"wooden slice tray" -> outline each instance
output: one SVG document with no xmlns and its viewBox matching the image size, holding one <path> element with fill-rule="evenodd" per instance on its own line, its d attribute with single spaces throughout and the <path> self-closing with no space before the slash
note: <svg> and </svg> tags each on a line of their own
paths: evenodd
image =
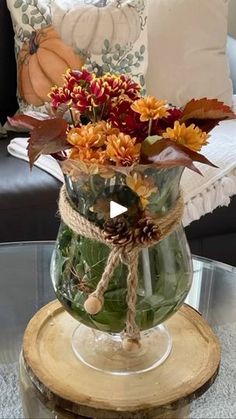
<svg viewBox="0 0 236 419">
<path fill-rule="evenodd" d="M 58 408 L 64 409 L 77 415 L 106 419 L 120 418 L 124 419 L 129 418 L 180 417 L 173 414 L 177 411 L 207 390 L 217 375 L 220 362 L 220 348 L 218 340 L 209 326 L 199 313 L 185 304 L 166 324 L 173 340 L 173 346 L 172 351 L 165 363 L 153 370 L 142 374 L 135 374 L 128 376 L 117 376 L 100 372 L 86 366 L 75 357 L 71 345 L 71 336 L 78 323 L 66 312 L 58 301 L 53 301 L 44 307 L 32 318 L 25 332 L 23 344 L 23 356 L 28 373 L 46 400 L 53 401 Z"/>
</svg>

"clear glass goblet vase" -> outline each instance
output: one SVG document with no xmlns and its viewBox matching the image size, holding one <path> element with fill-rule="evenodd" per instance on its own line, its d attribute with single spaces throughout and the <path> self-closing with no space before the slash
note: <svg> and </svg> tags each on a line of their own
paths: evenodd
<svg viewBox="0 0 236 419">
<path fill-rule="evenodd" d="M 148 240 L 153 235 L 157 238 L 158 221 L 171 212 L 180 198 L 179 184 L 182 172 L 182 167 L 160 170 L 153 167 L 140 166 L 124 171 L 106 170 L 67 161 L 63 168 L 65 175 L 65 184 L 68 200 L 74 211 L 104 232 L 106 238 L 104 242 L 81 235 L 62 222 L 59 231 L 51 261 L 51 276 L 57 297 L 66 309 L 79 323 L 72 337 L 72 346 L 76 356 L 86 364 L 96 369 L 116 374 L 129 374 L 147 371 L 161 364 L 171 352 L 172 342 L 170 334 L 163 323 L 181 307 L 190 289 L 192 280 L 192 261 L 184 231 L 179 219 L 173 219 L 172 226 L 163 238 L 158 238 L 151 246 Z M 140 344 L 131 350 L 122 344 L 123 334 L 126 328 L 128 304 L 127 299 L 127 285 L 128 267 L 124 260 L 120 259 L 104 292 L 102 309 L 96 314 L 88 314 L 84 305 L 89 296 L 95 291 L 104 273 L 111 250 L 110 243 L 120 246 L 127 242 L 141 243 L 137 266 L 138 284 L 135 291 L 135 322 L 140 331 Z M 110 212 L 113 207 L 120 211 L 124 206 L 123 213 L 116 216 Z"/>
</svg>

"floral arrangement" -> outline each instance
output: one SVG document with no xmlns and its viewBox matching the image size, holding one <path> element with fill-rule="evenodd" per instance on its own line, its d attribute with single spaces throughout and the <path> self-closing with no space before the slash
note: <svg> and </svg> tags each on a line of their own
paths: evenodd
<svg viewBox="0 0 236 419">
<path fill-rule="evenodd" d="M 130 226 L 137 219 L 145 219 L 144 226 L 148 223 L 147 217 L 152 216 L 161 209 L 161 192 L 165 193 L 167 186 L 157 184 L 155 177 L 155 170 L 187 167 L 200 173 L 198 168 L 194 165 L 195 161 L 212 165 L 199 151 L 208 143 L 209 131 L 222 119 L 235 117 L 231 109 L 220 101 L 206 99 L 192 100 L 181 109 L 168 104 L 165 100 L 141 95 L 141 86 L 124 74 L 118 75 L 107 73 L 102 76 L 98 76 L 82 67 L 82 70 L 68 70 L 63 76 L 64 82 L 61 87 L 54 86 L 49 94 L 50 102 L 48 115 L 42 121 L 26 115 L 20 115 L 10 119 L 11 124 L 29 128 L 31 132 L 28 149 L 31 167 L 40 154 L 50 154 L 61 162 L 62 171 L 73 181 L 77 181 L 81 197 L 75 203 L 79 212 L 100 226 L 109 218 L 109 193 L 103 194 L 112 183 L 119 183 L 122 187 L 112 189 L 112 197 L 123 205 L 129 205 L 130 201 L 136 210 L 127 214 Z M 88 175 L 94 175 L 91 182 Z M 88 203 L 84 209 L 84 199 Z M 122 219 L 122 228 L 126 230 L 124 224 Z M 173 176 L 177 176 L 175 170 Z M 108 230 L 110 235 L 110 224 Z"/>
<path fill-rule="evenodd" d="M 138 219 L 143 231 L 148 224 L 148 229 L 156 230 L 155 226 L 149 223 L 149 217 L 159 213 L 163 201 L 162 197 L 168 188 L 163 171 L 163 182 L 158 185 L 155 175 L 157 169 L 161 170 L 179 168 L 187 167 L 199 173 L 199 169 L 194 165 L 195 161 L 215 166 L 200 153 L 202 147 L 208 143 L 210 130 L 221 120 L 235 117 L 230 107 L 214 99 L 191 100 L 182 108 L 178 108 L 161 99 L 151 96 L 142 96 L 141 86 L 124 74 L 118 75 L 107 73 L 100 77 L 84 68 L 80 70 L 68 70 L 63 76 L 64 82 L 61 87 L 54 86 L 49 94 L 50 102 L 48 115 L 42 121 L 26 115 L 20 115 L 10 119 L 11 124 L 31 129 L 28 150 L 31 167 L 40 154 L 50 154 L 60 162 L 63 171 L 73 182 L 77 182 L 77 187 L 80 191 L 80 196 L 75 203 L 79 212 L 91 221 L 102 227 L 109 217 L 109 189 L 113 183 L 121 185 L 112 189 L 112 199 L 124 205 L 134 207 L 122 220 L 116 220 L 118 224 L 112 237 L 116 237 L 117 228 L 127 234 L 126 221 L 132 226 Z M 107 228 L 109 236 L 114 226 L 108 223 Z M 177 177 L 176 169 L 171 177 Z M 139 236 L 140 228 L 135 228 Z M 75 192 L 70 194 L 75 196 Z"/>
<path fill-rule="evenodd" d="M 198 171 L 192 162 L 199 161 L 210 165 L 209 161 L 198 153 L 204 145 L 208 144 L 209 132 L 220 120 L 235 117 L 230 107 L 214 99 L 208 99 L 192 100 L 180 109 L 154 97 L 141 95 L 141 86 L 125 75 L 114 75 L 108 73 L 100 77 L 84 69 L 78 71 L 69 69 L 64 76 L 64 84 L 60 87 L 55 86 L 49 94 L 51 100 L 49 114 L 43 121 L 24 115 L 8 118 L 11 124 L 31 129 L 31 136 L 28 147 L 31 166 L 40 154 L 50 154 L 59 160 L 69 159 L 94 165 L 128 167 L 138 164 L 149 164 L 154 163 L 156 167 L 164 168 L 182 165 Z M 67 121 L 63 119 L 67 115 Z M 68 120 L 68 110 L 70 116 Z"/>
<path fill-rule="evenodd" d="M 130 249 L 135 252 L 135 275 L 139 282 L 136 307 L 137 311 L 136 321 L 142 330 L 152 327 L 161 322 L 181 305 L 189 289 L 191 272 L 183 235 L 177 227 L 181 218 L 182 204 L 179 195 L 179 182 L 184 166 L 200 173 L 194 163 L 199 162 L 212 165 L 200 152 L 209 141 L 209 132 L 221 119 L 236 118 L 230 107 L 214 99 L 191 100 L 182 108 L 178 108 L 161 99 L 142 95 L 140 85 L 125 75 L 105 74 L 99 77 L 84 69 L 79 71 L 68 70 L 64 76 L 64 85 L 51 89 L 49 112 L 45 119 L 40 120 L 26 115 L 19 115 L 10 119 L 11 124 L 30 129 L 28 151 L 31 167 L 41 154 L 50 154 L 59 161 L 65 176 L 66 195 L 79 217 L 79 229 L 72 229 L 66 221 L 59 231 L 55 255 L 55 287 L 58 297 L 74 317 L 88 325 L 105 331 L 120 332 L 124 327 L 127 309 L 127 276 L 129 267 Z M 102 312 L 84 310 L 84 305 L 90 295 L 96 293 L 100 282 L 104 280 L 112 254 L 116 260 L 106 285 L 102 287 L 104 304 Z M 109 213 L 111 199 L 125 207 L 127 211 L 120 216 L 112 218 Z M 79 230 L 85 222 L 101 237 L 95 240 Z M 136 248 L 145 250 L 137 263 Z M 101 310 L 100 297 L 97 302 Z M 142 267 L 142 257 L 146 260 Z M 145 271 L 147 264 L 151 270 Z"/>
</svg>

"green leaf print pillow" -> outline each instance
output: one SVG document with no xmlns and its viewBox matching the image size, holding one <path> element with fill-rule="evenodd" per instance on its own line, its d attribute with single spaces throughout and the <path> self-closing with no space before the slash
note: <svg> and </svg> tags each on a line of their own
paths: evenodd
<svg viewBox="0 0 236 419">
<path fill-rule="evenodd" d="M 147 68 L 147 0 L 7 0 L 8 7 L 11 13 L 15 35 L 15 45 L 18 73 L 18 98 L 21 111 L 36 110 L 43 111 L 45 103 L 49 100 L 48 94 L 52 86 L 63 84 L 62 74 L 69 68 L 80 68 L 84 66 L 100 75 L 106 72 L 130 74 L 134 78 L 143 86 L 145 85 L 145 75 Z"/>
</svg>

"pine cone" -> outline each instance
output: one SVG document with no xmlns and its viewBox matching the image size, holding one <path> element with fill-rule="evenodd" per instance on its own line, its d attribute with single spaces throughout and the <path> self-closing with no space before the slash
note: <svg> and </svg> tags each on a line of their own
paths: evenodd
<svg viewBox="0 0 236 419">
<path fill-rule="evenodd" d="M 124 245 L 129 243 L 132 241 L 133 235 L 131 230 L 129 230 L 127 223 L 123 218 L 113 218 L 115 219 L 110 219 L 105 222 L 103 226 L 104 230 L 104 238 L 109 242 L 116 245 Z"/>
<path fill-rule="evenodd" d="M 135 229 L 135 240 L 138 242 L 143 244 L 146 243 L 154 241 L 154 242 L 159 240 L 161 236 L 161 232 L 157 224 L 155 224 L 151 218 L 147 217 L 139 220 Z"/>
</svg>

